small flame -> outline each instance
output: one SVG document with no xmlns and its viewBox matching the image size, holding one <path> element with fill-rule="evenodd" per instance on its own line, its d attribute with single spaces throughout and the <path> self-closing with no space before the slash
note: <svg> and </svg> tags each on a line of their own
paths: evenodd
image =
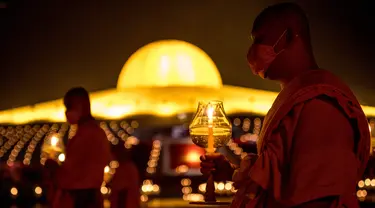
<svg viewBox="0 0 375 208">
<path fill-rule="evenodd" d="M 104 173 L 109 173 L 110 171 L 110 167 L 108 166 L 107 165 L 104 169 Z"/>
<path fill-rule="evenodd" d="M 208 122 L 210 123 L 214 122 L 213 121 L 214 107 L 213 109 L 212 105 L 209 105 L 207 108 L 207 112 Z"/>
<path fill-rule="evenodd" d="M 53 136 L 51 139 L 51 144 L 52 146 L 56 146 L 59 140 L 57 137 Z"/>
</svg>

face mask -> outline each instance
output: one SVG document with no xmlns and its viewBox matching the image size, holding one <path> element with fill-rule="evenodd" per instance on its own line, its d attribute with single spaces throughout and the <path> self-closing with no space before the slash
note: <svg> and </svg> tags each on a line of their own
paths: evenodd
<svg viewBox="0 0 375 208">
<path fill-rule="evenodd" d="M 259 75 L 260 77 L 265 78 L 265 74 L 271 64 L 280 53 L 284 51 L 284 49 L 283 49 L 277 53 L 276 53 L 274 48 L 285 34 L 287 30 L 285 30 L 273 46 L 271 46 L 263 44 L 253 44 L 250 48 L 247 56 L 248 62 L 249 64 L 251 69 L 255 75 Z"/>
<path fill-rule="evenodd" d="M 66 118 L 68 122 L 68 123 L 73 124 L 77 124 L 79 120 L 80 116 L 78 115 L 79 114 L 73 111 L 66 111 Z"/>
</svg>

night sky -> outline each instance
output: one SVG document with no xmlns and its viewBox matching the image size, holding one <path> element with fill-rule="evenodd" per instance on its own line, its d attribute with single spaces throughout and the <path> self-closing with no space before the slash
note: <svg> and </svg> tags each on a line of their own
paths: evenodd
<svg viewBox="0 0 375 208">
<path fill-rule="evenodd" d="M 279 87 L 276 83 L 262 80 L 252 75 L 245 58 L 248 47 L 251 45 L 250 34 L 252 23 L 258 13 L 266 6 L 279 1 L 263 0 L 237 0 L 229 1 L 211 0 L 169 1 L 136 0 L 8 0 L 7 8 L 0 8 L 0 67 L 1 71 L 0 90 L 0 109 L 4 109 L 37 103 L 62 97 L 69 88 L 75 86 L 84 86 L 91 92 L 115 87 L 121 68 L 130 55 L 145 44 L 162 39 L 181 39 L 197 45 L 209 54 L 219 68 L 224 83 L 254 88 L 278 91 Z M 330 70 L 349 83 L 363 104 L 375 105 L 375 87 L 373 65 L 375 57 L 375 0 L 344 1 L 334 0 L 297 0 L 307 13 L 311 22 L 312 38 L 315 54 L 320 67 Z"/>
</svg>

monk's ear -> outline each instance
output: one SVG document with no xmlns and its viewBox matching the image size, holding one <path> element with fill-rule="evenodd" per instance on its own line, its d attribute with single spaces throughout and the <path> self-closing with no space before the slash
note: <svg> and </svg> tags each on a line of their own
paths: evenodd
<svg viewBox="0 0 375 208">
<path fill-rule="evenodd" d="M 286 36 L 285 34 L 286 40 L 286 44 L 289 45 L 293 40 L 294 35 L 292 30 L 289 28 L 286 30 Z"/>
</svg>

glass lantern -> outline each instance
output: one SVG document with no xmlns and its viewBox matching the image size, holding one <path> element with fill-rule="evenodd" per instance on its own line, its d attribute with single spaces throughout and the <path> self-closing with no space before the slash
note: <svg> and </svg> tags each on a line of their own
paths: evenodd
<svg viewBox="0 0 375 208">
<path fill-rule="evenodd" d="M 45 139 L 45 140 L 42 146 L 42 152 L 46 153 L 51 159 L 56 159 L 57 156 L 63 153 L 65 153 L 65 149 L 64 144 L 62 140 L 59 136 L 55 135 L 52 135 Z"/>
<path fill-rule="evenodd" d="M 231 124 L 227 118 L 224 109 L 222 101 L 210 101 L 208 102 L 199 102 L 198 108 L 196 113 L 189 127 L 190 133 L 191 138 L 193 143 L 201 147 L 206 149 L 206 154 L 214 155 L 220 153 L 215 153 L 215 149 L 226 145 L 231 138 L 232 132 L 232 128 Z M 220 202 L 216 201 L 214 180 L 212 172 L 210 173 L 207 180 L 206 187 L 206 191 L 204 195 L 204 202 L 190 202 L 190 204 L 203 205 L 227 205 L 231 203 L 225 202 Z"/>
<path fill-rule="evenodd" d="M 232 128 L 231 124 L 226 116 L 223 105 L 222 101 L 210 101 L 208 102 L 199 102 L 197 111 L 189 127 L 190 132 L 190 136 L 193 143 L 203 148 L 205 148 L 208 153 L 212 153 L 216 150 L 214 149 L 224 146 L 228 143 L 231 138 L 232 132 Z"/>
</svg>

